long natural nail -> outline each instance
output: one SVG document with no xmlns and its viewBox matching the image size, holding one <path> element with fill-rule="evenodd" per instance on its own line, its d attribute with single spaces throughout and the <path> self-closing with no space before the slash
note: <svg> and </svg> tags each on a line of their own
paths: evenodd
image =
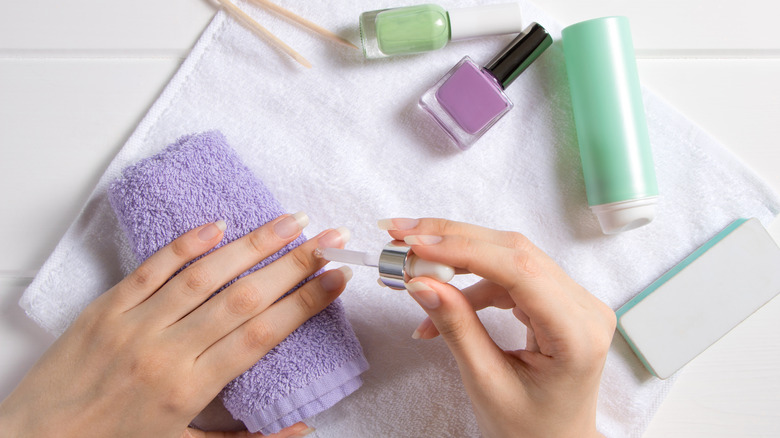
<svg viewBox="0 0 780 438">
<path fill-rule="evenodd" d="M 419 304 L 428 309 L 432 310 L 438 308 L 441 303 L 437 293 L 425 283 L 420 281 L 414 281 L 416 282 L 407 283 L 406 287 L 410 294 Z"/>
<path fill-rule="evenodd" d="M 303 212 L 298 212 L 281 220 L 274 225 L 274 231 L 281 239 L 287 239 L 296 235 L 309 224 L 309 217 Z"/>
<path fill-rule="evenodd" d="M 409 245 L 432 245 L 442 242 L 442 236 L 430 235 L 411 235 L 404 237 L 405 244 L 406 243 Z"/>
<path fill-rule="evenodd" d="M 212 239 L 221 233 L 226 229 L 226 222 L 223 220 L 219 220 L 215 222 L 206 226 L 198 232 L 198 238 L 203 241 L 208 241 Z"/>
<path fill-rule="evenodd" d="M 347 243 L 351 239 L 351 234 L 349 230 L 345 227 L 339 227 L 339 228 L 332 230 L 328 232 L 318 239 L 318 248 L 334 248 L 339 247 Z"/>
<path fill-rule="evenodd" d="M 403 218 L 390 218 L 388 219 L 383 219 L 379 220 L 377 224 L 380 230 L 385 230 L 389 231 L 398 230 L 408 230 L 416 227 L 419 223 L 419 219 Z"/>
<path fill-rule="evenodd" d="M 334 273 L 325 273 L 328 275 L 323 275 L 320 281 L 323 288 L 327 291 L 333 291 L 337 290 L 341 288 L 342 284 L 346 284 L 351 279 L 353 275 L 353 271 L 347 266 L 342 266 L 333 271 L 340 271 L 343 277 L 343 279 Z"/>
</svg>

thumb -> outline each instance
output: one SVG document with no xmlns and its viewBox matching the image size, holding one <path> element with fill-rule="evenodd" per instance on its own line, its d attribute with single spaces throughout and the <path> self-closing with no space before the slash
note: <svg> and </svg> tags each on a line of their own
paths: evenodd
<svg viewBox="0 0 780 438">
<path fill-rule="evenodd" d="M 407 285 L 409 293 L 426 312 L 448 346 L 463 372 L 470 374 L 476 370 L 495 364 L 504 359 L 502 352 L 490 337 L 477 315 L 471 303 L 458 289 L 446 283 L 441 283 L 426 277 L 420 277 L 411 280 Z"/>
</svg>

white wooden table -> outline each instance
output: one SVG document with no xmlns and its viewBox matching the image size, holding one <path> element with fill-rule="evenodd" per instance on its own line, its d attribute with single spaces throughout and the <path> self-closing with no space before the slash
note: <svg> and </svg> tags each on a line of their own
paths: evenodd
<svg viewBox="0 0 780 438">
<path fill-rule="evenodd" d="M 51 342 L 50 337 L 26 318 L 16 304 L 22 292 L 77 214 L 102 172 L 180 64 L 216 10 L 205 0 L 137 0 L 130 2 L 98 0 L 33 0 L 4 3 L 0 18 L 0 237 L 0 398 L 4 398 Z M 776 32 L 780 3 L 764 0 L 657 0 L 650 2 L 629 2 L 622 0 L 537 0 L 564 24 L 607 15 L 627 15 L 631 20 L 642 81 L 725 144 L 780 193 L 780 32 Z M 774 300 L 688 366 L 652 422 L 645 437 L 723 437 L 780 436 L 780 299 Z M 769 231 L 780 241 L 780 220 Z"/>
</svg>

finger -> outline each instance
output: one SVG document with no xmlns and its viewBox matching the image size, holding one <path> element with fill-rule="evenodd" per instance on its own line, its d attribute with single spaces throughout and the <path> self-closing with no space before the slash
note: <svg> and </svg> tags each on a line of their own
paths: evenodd
<svg viewBox="0 0 780 438">
<path fill-rule="evenodd" d="M 462 373 L 470 374 L 483 372 L 487 371 L 485 367 L 502 363 L 504 359 L 501 349 L 495 344 L 483 326 L 471 304 L 458 289 L 448 284 L 444 284 L 428 278 L 420 277 L 414 279 L 406 285 L 410 294 L 426 312 L 444 339 L 456 360 Z"/>
<path fill-rule="evenodd" d="M 309 220 L 305 213 L 300 212 L 293 215 L 283 215 L 273 220 L 231 243 L 196 261 L 178 274 L 143 304 L 146 318 L 152 324 L 159 327 L 167 327 L 179 320 L 201 304 L 221 287 L 251 267 L 275 253 L 299 236 L 303 228 L 308 224 Z"/>
<path fill-rule="evenodd" d="M 189 427 L 185 431 L 181 438 L 248 438 L 252 437 L 281 438 L 294 438 L 303 437 L 316 430 L 308 426 L 304 422 L 299 422 L 284 429 L 277 433 L 269 435 L 263 435 L 261 432 L 251 433 L 246 430 L 238 431 L 204 431 Z"/>
<path fill-rule="evenodd" d="M 533 352 L 540 352 L 540 347 L 536 338 L 534 329 L 531 323 L 531 321 L 527 314 L 519 308 L 515 307 L 512 311 L 515 317 L 519 320 L 525 325 L 526 329 L 526 343 L 525 350 Z"/>
<path fill-rule="evenodd" d="M 301 422 L 299 422 L 275 434 L 267 435 L 268 438 L 298 438 L 306 436 L 315 431 L 315 429 Z"/>
<path fill-rule="evenodd" d="M 405 218 L 382 219 L 378 223 L 379 228 L 387 231 L 394 239 L 401 240 L 410 235 L 435 235 L 439 236 L 452 235 L 461 235 L 476 240 L 482 240 L 486 242 L 510 248 L 530 250 L 534 247 L 533 243 L 521 233 L 496 230 L 467 223 L 436 218 L 409 219 Z"/>
<path fill-rule="evenodd" d="M 114 288 L 106 294 L 109 298 L 118 300 L 123 310 L 133 308 L 151 296 L 184 265 L 212 248 L 221 241 L 226 225 L 224 221 L 219 221 L 201 226 L 187 232 L 146 259 L 141 265 L 125 278 Z"/>
<path fill-rule="evenodd" d="M 454 235 L 460 235 L 473 240 L 480 240 L 496 245 L 527 252 L 535 256 L 539 264 L 549 270 L 555 277 L 568 278 L 560 267 L 543 251 L 522 233 L 496 230 L 467 223 L 436 218 L 409 219 L 405 218 L 382 219 L 378 223 L 379 228 L 387 230 L 393 239 L 404 240 L 407 236 L 422 235 L 433 235 L 437 236 Z M 456 268 L 456 273 L 463 273 L 461 269 Z"/>
<path fill-rule="evenodd" d="M 350 234 L 346 227 L 333 230 L 328 230 L 300 245 L 268 266 L 240 279 L 169 328 L 166 332 L 173 339 L 186 339 L 188 346 L 193 346 L 192 353 L 196 356 L 200 355 L 204 350 L 251 318 L 259 314 L 285 293 L 325 266 L 326 260 L 314 256 L 314 250 L 318 248 L 341 247 L 349 240 Z"/>
<path fill-rule="evenodd" d="M 513 308 L 515 304 L 511 297 L 503 287 L 490 281 L 484 279 L 462 290 L 462 293 L 470 303 L 474 310 L 480 310 L 490 306 L 505 309 Z M 417 328 L 412 335 L 412 339 L 432 339 L 440 334 L 430 319 L 426 318 Z"/>
<path fill-rule="evenodd" d="M 182 438 L 248 438 L 263 437 L 262 433 L 251 433 L 246 430 L 240 431 L 205 431 L 189 427 L 188 427 L 182 435 Z"/>
<path fill-rule="evenodd" d="M 549 276 L 546 270 L 540 265 L 536 255 L 521 250 L 507 248 L 479 240 L 475 240 L 459 235 L 435 236 L 406 236 L 406 242 L 412 245 L 413 251 L 421 258 L 465 269 L 505 288 L 515 304 L 531 317 L 547 323 L 554 322 L 558 316 L 559 309 L 563 302 L 568 299 L 557 281 Z"/>
<path fill-rule="evenodd" d="M 275 303 L 208 348 L 195 362 L 196 375 L 216 377 L 215 382 L 217 390 L 251 366 L 298 327 L 323 309 L 339 296 L 352 276 L 352 271 L 348 266 L 343 267 L 325 272 Z M 226 356 L 232 359 L 226 361 Z"/>
</svg>

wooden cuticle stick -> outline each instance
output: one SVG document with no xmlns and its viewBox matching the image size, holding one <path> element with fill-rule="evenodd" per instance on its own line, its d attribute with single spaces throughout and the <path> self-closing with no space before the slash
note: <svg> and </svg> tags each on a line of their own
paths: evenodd
<svg viewBox="0 0 780 438">
<path fill-rule="evenodd" d="M 326 38 L 332 41 L 345 46 L 356 49 L 360 49 L 359 48 L 347 40 L 328 30 L 286 9 L 267 0 L 250 0 L 250 1 L 279 14 L 287 18 L 296 23 L 308 28 Z"/>
<path fill-rule="evenodd" d="M 228 0 L 217 0 L 224 9 L 252 30 L 269 41 L 273 45 L 286 53 L 303 66 L 307 68 L 312 68 L 311 63 L 289 46 L 261 25 L 237 6 Z"/>
</svg>

